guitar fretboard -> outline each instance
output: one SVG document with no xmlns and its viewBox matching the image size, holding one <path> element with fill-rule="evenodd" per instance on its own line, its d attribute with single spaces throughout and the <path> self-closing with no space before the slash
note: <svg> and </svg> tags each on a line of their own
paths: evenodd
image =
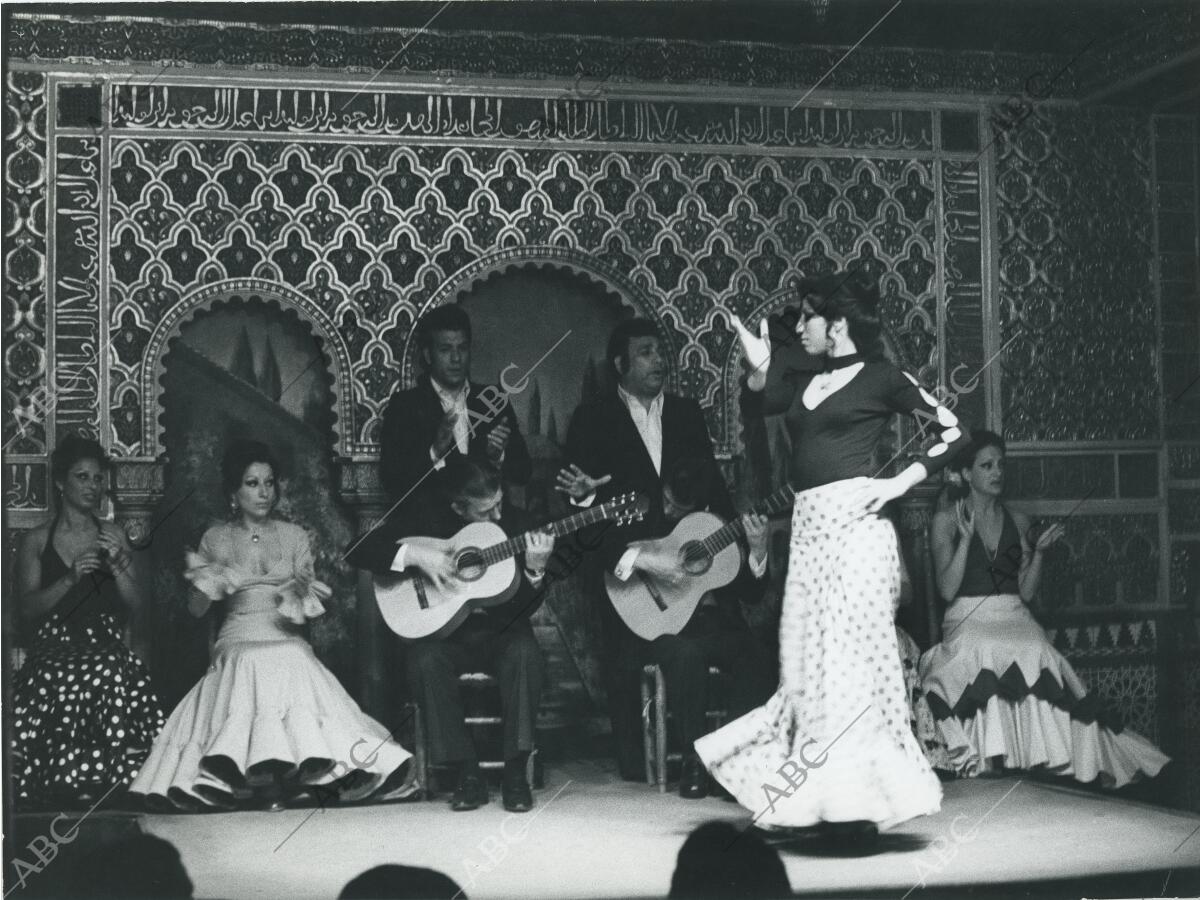
<svg viewBox="0 0 1200 900">
<path fill-rule="evenodd" d="M 529 534 L 548 531 L 557 538 L 570 534 L 586 526 L 616 517 L 629 503 L 610 503 L 589 509 L 552 523 L 532 532 L 526 532 L 500 543 L 484 548 L 480 552 L 481 562 L 489 566 L 527 550 Z"/>
<path fill-rule="evenodd" d="M 744 526 L 740 516 L 726 524 L 699 543 L 705 552 L 712 557 L 744 534 Z M 769 515 L 787 508 L 794 501 L 794 490 L 789 486 L 785 486 L 751 508 L 750 512 L 760 515 Z"/>
</svg>

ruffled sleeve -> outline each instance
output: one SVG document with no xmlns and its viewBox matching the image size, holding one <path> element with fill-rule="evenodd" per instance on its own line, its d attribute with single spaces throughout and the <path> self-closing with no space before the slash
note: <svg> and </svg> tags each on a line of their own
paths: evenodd
<svg viewBox="0 0 1200 900">
<path fill-rule="evenodd" d="M 279 614 L 294 624 L 300 625 L 325 613 L 324 601 L 328 601 L 332 595 L 331 589 L 315 577 L 314 560 L 307 533 L 303 529 L 298 528 L 293 532 L 294 546 L 294 576 L 280 587 L 277 599 L 277 607 Z"/>
<path fill-rule="evenodd" d="M 241 587 L 234 570 L 219 561 L 215 548 L 212 528 L 204 534 L 197 552 L 187 552 L 185 578 L 211 601 L 221 601 Z"/>
<path fill-rule="evenodd" d="M 925 390 L 913 376 L 906 372 L 893 367 L 891 390 L 889 400 L 892 409 L 901 413 L 911 413 L 918 421 L 918 437 L 925 438 L 927 428 L 931 428 L 935 433 L 937 440 L 927 449 L 918 454 L 915 461 L 923 464 L 928 474 L 933 474 L 945 467 L 956 455 L 970 443 L 970 435 L 950 409 Z"/>
</svg>

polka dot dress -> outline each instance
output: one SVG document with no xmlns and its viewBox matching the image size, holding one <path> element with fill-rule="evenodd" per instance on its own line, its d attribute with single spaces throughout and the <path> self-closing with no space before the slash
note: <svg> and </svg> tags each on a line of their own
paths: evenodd
<svg viewBox="0 0 1200 900">
<path fill-rule="evenodd" d="M 866 479 L 856 478 L 815 487 L 797 494 L 793 513 L 792 540 L 780 628 L 781 686 L 768 703 L 695 742 L 696 750 L 713 775 L 764 826 L 807 826 L 822 822 L 869 820 L 885 829 L 915 816 L 934 813 L 940 808 L 941 789 L 910 727 L 909 703 L 893 619 L 900 586 L 898 549 L 893 525 L 876 515 L 864 516 L 847 500 Z"/>
<path fill-rule="evenodd" d="M 25 663 L 15 676 L 13 705 L 14 777 L 18 804 L 29 805 L 99 799 L 115 785 L 128 785 L 136 775 L 164 721 L 144 664 L 124 645 L 116 616 L 115 586 L 110 579 L 97 589 L 87 580 L 68 591 L 36 632 Z M 42 584 L 50 584 L 67 569 L 53 548 L 52 532 L 42 559 Z"/>
<path fill-rule="evenodd" d="M 164 720 L 144 665 L 123 645 L 114 616 L 104 613 L 88 622 L 63 624 L 55 619 L 46 623 L 38 631 L 31 656 L 18 674 L 14 697 L 15 773 L 19 800 L 37 802 L 90 794 L 97 799 L 115 784 L 127 785 L 134 778 Z"/>
</svg>

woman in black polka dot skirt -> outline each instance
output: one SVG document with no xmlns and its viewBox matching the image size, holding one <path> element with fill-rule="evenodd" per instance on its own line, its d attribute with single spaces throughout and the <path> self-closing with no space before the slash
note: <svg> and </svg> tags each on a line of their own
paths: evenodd
<svg viewBox="0 0 1200 900">
<path fill-rule="evenodd" d="M 797 381 L 782 403 L 766 403 L 765 414 L 784 412 L 794 448 L 789 479 L 796 491 L 790 552 L 780 627 L 780 687 L 768 703 L 696 742 L 696 750 L 716 779 L 766 827 L 822 826 L 833 833 L 867 834 L 940 809 L 941 787 L 909 725 L 909 705 L 893 619 L 900 588 L 900 565 L 895 530 L 879 511 L 942 466 L 968 438 L 954 417 L 909 376 L 882 358 L 877 289 L 857 274 L 812 280 L 802 287 L 803 313 L 796 329 L 807 353 L 825 357 L 825 371 Z M 875 450 L 893 414 L 912 414 L 933 425 L 941 439 L 898 476 L 879 478 Z M 765 318 L 758 338 L 733 318 L 751 369 L 746 388 L 753 393 L 764 390 L 771 353 Z"/>
<path fill-rule="evenodd" d="M 164 721 L 144 663 L 127 648 L 122 638 L 123 623 L 135 618 L 143 602 L 138 567 L 125 532 L 111 522 L 99 522 L 95 514 L 107 481 L 108 458 L 97 442 L 69 435 L 52 454 L 52 473 L 60 498 L 53 522 L 26 533 L 19 547 L 16 573 L 22 615 L 33 634 L 25 663 L 14 678 L 14 773 L 17 802 L 24 805 L 89 804 L 128 784 L 137 773 Z"/>
</svg>

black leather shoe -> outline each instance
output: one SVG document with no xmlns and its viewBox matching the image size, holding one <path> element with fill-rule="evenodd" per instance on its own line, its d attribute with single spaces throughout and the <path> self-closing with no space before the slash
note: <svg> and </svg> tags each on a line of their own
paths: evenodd
<svg viewBox="0 0 1200 900">
<path fill-rule="evenodd" d="M 698 757 L 691 756 L 684 759 L 682 767 L 679 791 L 681 797 L 687 799 L 698 799 L 706 797 L 708 793 L 708 774 L 702 763 Z"/>
<path fill-rule="evenodd" d="M 488 802 L 488 793 L 486 785 L 481 775 L 476 772 L 461 776 L 451 801 L 451 810 L 456 811 L 468 811 L 476 809 Z"/>
<path fill-rule="evenodd" d="M 516 776 L 505 776 L 502 782 L 502 798 L 504 807 L 507 811 L 517 813 L 531 811 L 533 801 L 530 787 L 523 773 Z"/>
</svg>

